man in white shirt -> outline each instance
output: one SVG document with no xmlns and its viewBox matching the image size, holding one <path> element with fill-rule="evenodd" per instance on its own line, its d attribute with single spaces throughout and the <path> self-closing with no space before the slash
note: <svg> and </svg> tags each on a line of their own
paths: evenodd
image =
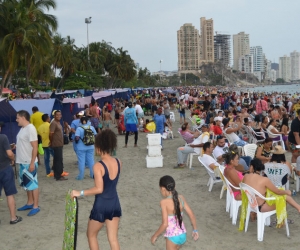
<svg viewBox="0 0 300 250">
<path fill-rule="evenodd" d="M 38 166 L 37 162 L 38 140 L 37 136 L 37 132 L 34 126 L 30 122 L 30 116 L 28 112 L 24 110 L 17 111 L 17 117 L 16 121 L 21 128 L 17 136 L 16 151 L 16 163 L 19 164 L 19 176 L 20 184 L 27 192 L 27 203 L 23 207 L 16 209 L 19 211 L 30 210 L 27 216 L 32 216 L 36 214 L 40 211 L 38 204 L 39 195 L 37 173 Z"/>
<path fill-rule="evenodd" d="M 141 122 L 140 119 L 142 119 L 144 125 L 144 112 L 140 104 L 140 101 L 136 101 L 138 102 L 134 103 L 135 106 L 134 107 L 136 111 L 138 120 L 139 121 L 139 125 L 141 125 L 140 122 Z"/>
<path fill-rule="evenodd" d="M 225 141 L 225 137 L 221 136 L 218 136 L 217 139 L 217 145 L 213 151 L 213 154 L 219 164 L 223 164 L 224 162 L 223 154 L 227 153 L 229 151 L 229 147 L 227 143 Z M 248 156 L 242 156 L 240 157 L 239 158 L 239 165 L 236 169 L 242 172 L 248 170 L 249 168 L 249 167 L 246 162 L 245 159 L 250 162 L 252 158 Z"/>
<path fill-rule="evenodd" d="M 173 168 L 183 168 L 186 162 L 188 155 L 188 154 L 193 153 L 200 155 L 203 145 L 209 140 L 209 136 L 210 136 L 208 132 L 209 129 L 207 124 L 203 124 L 201 128 L 202 130 L 202 134 L 198 137 L 194 139 L 194 141 L 190 144 L 184 147 L 179 147 L 177 150 L 177 155 L 178 165 L 175 167 Z"/>
<path fill-rule="evenodd" d="M 201 156 L 201 161 L 208 167 L 212 170 L 217 172 L 214 173 L 218 173 L 218 165 L 216 160 L 211 156 L 214 148 L 212 143 L 210 142 L 205 142 L 203 146 L 203 150 L 204 152 L 202 158 Z"/>
</svg>

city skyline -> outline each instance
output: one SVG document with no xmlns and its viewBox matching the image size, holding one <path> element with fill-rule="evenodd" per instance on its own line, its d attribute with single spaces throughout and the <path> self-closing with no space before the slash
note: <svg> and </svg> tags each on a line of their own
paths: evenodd
<svg viewBox="0 0 300 250">
<path fill-rule="evenodd" d="M 123 47 L 142 68 L 146 67 L 151 71 L 159 71 L 161 59 L 161 70 L 177 70 L 177 31 L 184 23 L 192 23 L 196 29 L 200 30 L 199 17 L 213 18 L 214 22 L 214 30 L 232 35 L 243 31 L 250 35 L 250 46 L 262 46 L 267 59 L 278 63 L 280 57 L 295 50 L 300 52 L 300 46 L 298 42 L 300 37 L 295 24 L 300 21 L 297 11 L 300 6 L 300 1 L 290 0 L 288 4 L 281 1 L 235 0 L 224 1 L 220 0 L 202 1 L 193 0 L 181 2 L 175 2 L 132 0 L 123 1 L 119 0 L 106 1 L 102 2 L 96 0 L 84 1 L 76 1 L 66 0 L 57 2 L 57 10 L 50 12 L 58 17 L 59 25 L 58 32 L 64 37 L 68 35 L 75 39 L 76 46 L 87 46 L 85 18 L 92 16 L 92 22 L 89 26 L 89 42 L 102 41 L 111 42 L 114 47 Z"/>
</svg>

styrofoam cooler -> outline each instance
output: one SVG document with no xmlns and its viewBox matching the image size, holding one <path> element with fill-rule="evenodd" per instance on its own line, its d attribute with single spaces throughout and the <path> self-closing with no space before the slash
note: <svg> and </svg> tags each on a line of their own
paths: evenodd
<svg viewBox="0 0 300 250">
<path fill-rule="evenodd" d="M 150 146 L 161 145 L 161 134 L 159 133 L 155 133 L 151 134 L 147 134 L 147 136 L 146 136 L 148 139 L 148 145 Z"/>
<path fill-rule="evenodd" d="M 146 160 L 147 168 L 152 168 L 163 167 L 163 156 L 161 155 L 159 156 L 146 156 Z"/>
<path fill-rule="evenodd" d="M 160 145 L 157 145 L 153 146 L 147 146 L 148 152 L 148 156 L 152 157 L 153 156 L 161 156 L 161 152 L 162 146 Z"/>
</svg>

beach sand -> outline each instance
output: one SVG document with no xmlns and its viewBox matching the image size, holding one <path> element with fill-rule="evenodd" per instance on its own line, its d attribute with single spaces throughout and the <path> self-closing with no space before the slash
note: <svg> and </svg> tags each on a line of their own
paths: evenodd
<svg viewBox="0 0 300 250">
<path fill-rule="evenodd" d="M 173 168 L 177 163 L 176 148 L 185 144 L 177 132 L 179 125 L 179 116 L 177 112 L 173 131 L 175 138 L 171 140 L 164 140 L 164 149 L 162 153 L 164 160 L 164 168 L 146 169 L 147 142 L 146 133 L 139 133 L 138 148 L 133 148 L 134 136 L 129 137 L 128 148 L 123 148 L 125 136 L 118 134 L 118 143 L 117 156 L 123 164 L 118 186 L 118 191 L 123 213 L 119 227 L 119 239 L 122 250 L 138 250 L 165 249 L 165 240 L 163 236 L 159 237 L 155 245 L 151 244 L 150 239 L 161 223 L 161 213 L 159 203 L 161 199 L 158 182 L 162 175 L 172 175 L 176 182 L 176 188 L 179 194 L 183 194 L 195 214 L 200 237 L 198 241 L 194 241 L 191 236 L 192 228 L 188 217 L 184 214 L 184 221 L 187 228 L 187 242 L 181 249 L 193 250 L 218 249 L 298 249 L 299 245 L 300 224 L 298 211 L 288 205 L 288 218 L 294 220 L 294 224 L 289 225 L 291 239 L 287 238 L 285 228 L 265 227 L 264 242 L 257 242 L 257 227 L 256 222 L 250 222 L 247 233 L 238 231 L 238 225 L 232 225 L 229 216 L 225 211 L 225 193 L 221 201 L 219 197 L 222 183 L 215 184 L 210 193 L 207 186 L 208 175 L 203 167 L 202 168 L 195 156 L 193 160 L 193 170 L 187 169 L 174 170 Z M 68 181 L 58 182 L 51 178 L 46 177 L 44 164 L 39 166 L 40 204 L 41 212 L 31 218 L 27 216 L 28 211 L 16 212 L 24 220 L 16 225 L 9 225 L 9 214 L 5 199 L 0 202 L 0 250 L 57 250 L 62 249 L 63 235 L 64 231 L 65 201 L 66 192 L 70 189 L 82 190 L 93 186 L 93 180 L 88 177 L 89 173 L 87 168 L 85 179 L 81 181 L 74 180 L 78 173 L 76 162 L 76 157 L 71 144 L 64 146 L 64 161 L 65 171 L 70 173 Z M 79 222 L 77 250 L 89 250 L 86 235 L 87 223 L 94 199 L 92 196 L 79 198 Z M 98 235 L 99 247 L 104 250 L 110 249 L 104 226 Z M 18 193 L 15 197 L 17 208 L 26 203 L 26 193 L 18 186 Z M 300 203 L 300 194 L 298 193 L 294 200 Z M 295 189 L 295 185 L 291 184 L 289 189 Z M 5 198 L 3 192 L 1 198 Z M 273 215 L 272 220 L 276 219 Z"/>
</svg>

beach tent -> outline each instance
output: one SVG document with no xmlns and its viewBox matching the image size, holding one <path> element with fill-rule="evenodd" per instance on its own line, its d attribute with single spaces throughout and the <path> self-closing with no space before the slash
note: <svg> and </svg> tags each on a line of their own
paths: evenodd
<svg viewBox="0 0 300 250">
<path fill-rule="evenodd" d="M 36 93 L 35 91 L 34 98 L 37 99 L 49 99 L 52 94 L 53 93 L 49 92 L 37 91 Z"/>
<path fill-rule="evenodd" d="M 77 94 L 82 94 L 77 90 L 65 90 L 67 91 L 59 92 L 53 92 L 51 96 L 51 98 L 58 98 L 56 99 L 62 100 L 63 99 L 63 94 L 64 96 L 64 97 L 68 97 L 70 98 L 76 96 L 77 98 Z"/>
<path fill-rule="evenodd" d="M 122 98 L 124 100 L 128 100 L 130 97 L 130 93 L 131 93 L 130 89 L 110 89 L 106 91 L 111 91 L 113 94 L 113 98 Z"/>
<path fill-rule="evenodd" d="M 17 123 L 16 120 L 16 110 L 10 105 L 9 101 L 5 98 L 0 98 L 0 121 L 5 123 L 1 130 L 1 133 L 6 135 L 8 138 L 10 143 L 15 143 L 16 141 L 16 136 L 20 128 L 19 128 Z"/>
<path fill-rule="evenodd" d="M 53 110 L 62 110 L 62 106 L 61 102 L 56 99 L 44 99 L 40 100 L 30 99 L 24 99 L 20 100 L 16 100 L 12 101 L 9 102 L 13 108 L 17 111 L 21 110 L 25 110 L 31 114 L 32 114 L 32 107 L 37 106 L 40 112 L 49 114 L 51 116 Z"/>
<path fill-rule="evenodd" d="M 89 105 L 91 103 L 92 97 L 90 96 L 86 97 L 80 98 L 64 98 L 63 102 L 63 108 L 62 110 L 63 114 L 63 118 L 65 122 L 66 120 L 69 124 L 72 122 L 73 118 L 73 116 L 77 114 L 80 111 L 84 109 L 85 104 Z"/>
<path fill-rule="evenodd" d="M 11 94 L 14 92 L 12 90 L 7 88 L 3 88 L 2 93 L 3 94 Z"/>
<path fill-rule="evenodd" d="M 104 105 L 104 103 L 109 101 L 111 104 L 113 101 L 113 97 L 114 91 L 102 91 L 98 92 L 94 92 L 92 96 L 94 100 L 98 103 L 100 108 L 102 109 Z"/>
</svg>

